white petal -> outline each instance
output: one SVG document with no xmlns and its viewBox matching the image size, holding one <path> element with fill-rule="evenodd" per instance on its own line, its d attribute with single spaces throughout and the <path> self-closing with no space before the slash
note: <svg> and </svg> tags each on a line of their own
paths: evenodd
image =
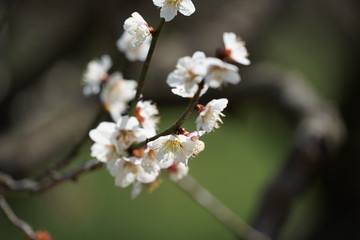
<svg viewBox="0 0 360 240">
<path fill-rule="evenodd" d="M 153 0 L 154 5 L 160 7 L 162 7 L 164 4 L 165 0 Z"/>
<path fill-rule="evenodd" d="M 212 106 L 212 108 L 217 110 L 221 112 L 222 111 L 226 108 L 228 103 L 228 99 L 224 98 L 220 98 L 222 99 L 215 99 L 209 102 L 207 105 Z"/>
<path fill-rule="evenodd" d="M 160 12 L 160 17 L 165 19 L 166 22 L 168 22 L 172 20 L 177 14 L 177 9 L 170 5 L 165 4 L 161 9 Z"/>
<path fill-rule="evenodd" d="M 195 12 L 195 7 L 191 0 L 183 0 L 180 2 L 179 11 L 179 12 L 186 16 L 189 16 Z"/>
<path fill-rule="evenodd" d="M 138 182 L 136 182 L 133 186 L 131 193 L 131 199 L 134 199 L 141 193 L 142 189 L 142 183 Z"/>
<path fill-rule="evenodd" d="M 128 186 L 135 181 L 136 177 L 137 176 L 133 173 L 126 173 L 128 174 L 118 175 L 115 178 L 115 185 L 120 187 L 124 188 Z"/>
<path fill-rule="evenodd" d="M 156 149 L 160 147 L 160 146 L 164 144 L 164 142 L 168 140 L 169 138 L 169 136 L 163 136 L 161 137 L 160 137 L 155 140 L 148 143 L 147 142 L 147 146 L 151 149 Z"/>
<path fill-rule="evenodd" d="M 174 162 L 175 161 L 175 157 L 173 152 L 168 152 L 164 153 L 164 152 L 157 151 L 156 155 L 156 159 L 158 160 L 160 168 L 167 168 L 171 166 Z"/>
<path fill-rule="evenodd" d="M 159 174 L 159 172 L 155 172 L 149 173 L 145 171 L 142 167 L 139 167 L 137 175 L 137 181 L 138 181 L 142 183 L 150 183 L 156 180 L 156 179 Z"/>
<path fill-rule="evenodd" d="M 239 83 L 241 79 L 239 73 L 236 71 L 227 71 L 225 75 L 224 76 L 224 80 L 227 80 L 225 81 L 232 84 L 236 84 Z"/>
<path fill-rule="evenodd" d="M 110 138 L 114 133 L 116 130 L 116 124 L 111 122 L 101 122 L 96 129 L 91 130 L 89 133 L 90 138 L 95 142 L 100 143 L 105 145 L 107 144 L 111 144 Z"/>
</svg>

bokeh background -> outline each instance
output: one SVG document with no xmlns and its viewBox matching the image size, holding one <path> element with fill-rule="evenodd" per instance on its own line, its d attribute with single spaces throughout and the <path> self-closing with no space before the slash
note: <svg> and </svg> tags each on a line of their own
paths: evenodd
<svg viewBox="0 0 360 240">
<path fill-rule="evenodd" d="M 360 3 L 356 0 L 333 1 L 329 0 L 229 0 L 217 1 L 193 0 L 197 10 L 191 17 L 178 16 L 163 28 L 148 76 L 144 98 L 156 100 L 161 113 L 161 130 L 173 123 L 184 107 L 187 101 L 172 95 L 165 81 L 167 75 L 174 67 L 179 57 L 192 55 L 197 50 L 203 51 L 209 56 L 214 55 L 216 48 L 222 47 L 222 32 L 229 31 L 237 33 L 246 41 L 252 65 L 239 68 L 243 83 L 210 93 L 201 100 L 204 104 L 212 98 L 228 97 L 230 101 L 223 124 L 219 130 L 203 137 L 207 149 L 190 162 L 190 174 L 248 223 L 252 223 L 262 201 L 266 188 L 282 167 L 293 144 L 295 123 L 292 117 L 274 102 L 265 100 L 260 95 L 253 98 L 242 97 L 243 87 L 262 66 L 279 68 L 297 75 L 316 95 L 338 108 L 347 131 L 344 143 L 326 166 L 296 198 L 276 239 L 300 240 L 305 239 L 360 239 L 360 221 L 359 106 L 359 77 Z M 62 157 L 86 130 L 97 110 L 100 102 L 96 97 L 86 97 L 82 95 L 81 77 L 88 61 L 108 53 L 116 63 L 112 70 L 123 69 L 126 79 L 137 79 L 141 63 L 129 64 L 118 51 L 115 43 L 121 34 L 123 22 L 136 10 L 154 27 L 159 20 L 159 12 L 150 0 L 84 0 L 62 1 L 47 0 L 7 1 L 2 0 L 0 5 L 0 170 L 17 178 L 37 176 Z M 9 196 L 9 201 L 18 215 L 37 229 L 47 229 L 55 239 L 233 239 L 234 235 L 165 177 L 160 187 L 152 193 L 143 193 L 135 200 L 130 200 L 130 189 L 121 189 L 114 186 L 112 177 L 103 169 L 80 177 L 76 183 L 69 182 L 40 195 L 31 196 L 19 194 Z M 22 239 L 22 234 L 0 214 L 0 239 Z M 90 139 L 72 165 L 89 160 Z M 188 129 L 194 129 L 194 117 L 185 124 Z"/>
</svg>

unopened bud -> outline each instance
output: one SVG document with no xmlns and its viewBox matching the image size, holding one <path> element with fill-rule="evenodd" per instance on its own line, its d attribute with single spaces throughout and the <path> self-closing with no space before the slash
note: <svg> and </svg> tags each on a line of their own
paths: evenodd
<svg viewBox="0 0 360 240">
<path fill-rule="evenodd" d="M 205 110 L 205 106 L 201 105 L 202 104 L 197 104 L 195 107 L 198 112 L 201 112 Z"/>
<path fill-rule="evenodd" d="M 187 132 L 185 128 L 179 128 L 176 132 L 176 134 L 181 135 L 185 135 L 185 136 L 189 134 L 189 132 Z"/>
<path fill-rule="evenodd" d="M 51 237 L 49 233 L 45 231 L 37 231 L 35 234 L 35 240 L 51 240 Z"/>
</svg>

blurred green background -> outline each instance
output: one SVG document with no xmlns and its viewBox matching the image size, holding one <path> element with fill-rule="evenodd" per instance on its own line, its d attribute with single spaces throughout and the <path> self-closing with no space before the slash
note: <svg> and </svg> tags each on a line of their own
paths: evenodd
<svg viewBox="0 0 360 240">
<path fill-rule="evenodd" d="M 206 150 L 190 161 L 190 174 L 245 221 L 251 223 L 258 209 L 265 190 L 279 170 L 293 145 L 295 122 L 271 101 L 238 101 L 239 93 L 259 64 L 275 65 L 302 76 L 313 91 L 339 108 L 348 130 L 347 139 L 336 160 L 294 203 L 279 238 L 284 240 L 323 239 L 330 240 L 359 239 L 360 209 L 359 148 L 360 136 L 358 103 L 359 75 L 358 59 L 359 53 L 359 2 L 355 0 L 336 1 L 316 0 L 281 1 L 253 0 L 193 1 L 197 10 L 191 17 L 177 16 L 174 21 L 165 26 L 152 62 L 144 97 L 157 101 L 161 114 L 161 130 L 170 125 L 182 111 L 187 101 L 171 94 L 165 82 L 166 76 L 174 67 L 178 58 L 202 49 L 210 57 L 218 47 L 222 47 L 222 33 L 227 30 L 237 33 L 245 40 L 250 53 L 251 65 L 239 68 L 243 83 L 216 91 L 211 91 L 200 100 L 205 103 L 212 98 L 228 97 L 231 101 L 225 112 L 224 124 L 216 132 L 203 136 Z M 125 64 L 114 43 L 122 32 L 122 23 L 134 11 L 139 11 L 152 26 L 156 26 L 159 13 L 150 0 L 63 1 L 29 0 L 25 1 L 4 1 L 0 3 L 0 170 L 19 178 L 38 174 L 64 155 L 85 131 L 96 111 L 99 102 L 96 98 L 87 98 L 82 95 L 80 80 L 87 62 L 104 54 L 110 54 L 115 63 L 112 71 L 125 67 L 124 74 L 126 78 L 137 79 L 141 63 Z M 235 239 L 234 235 L 207 212 L 195 203 L 173 183 L 162 177 L 163 183 L 152 193 L 143 192 L 135 201 L 130 199 L 130 188 L 121 189 L 114 186 L 113 179 L 105 169 L 81 176 L 77 183 L 68 182 L 37 196 L 11 195 L 8 199 L 17 214 L 35 228 L 49 231 L 54 239 Z M 22 239 L 22 234 L 0 214 L 0 239 Z M 90 159 L 88 142 L 73 165 Z M 185 124 L 188 130 L 194 129 L 194 116 Z"/>
</svg>

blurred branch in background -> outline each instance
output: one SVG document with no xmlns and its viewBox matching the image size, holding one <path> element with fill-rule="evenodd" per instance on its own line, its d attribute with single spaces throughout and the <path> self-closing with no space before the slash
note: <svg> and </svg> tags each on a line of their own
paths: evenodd
<svg viewBox="0 0 360 240">
<path fill-rule="evenodd" d="M 259 210 L 256 214 L 253 226 L 258 230 L 273 239 L 277 239 L 280 232 L 293 206 L 296 199 L 313 185 L 315 181 L 319 178 L 326 168 L 333 164 L 338 150 L 344 141 L 345 133 L 344 125 L 336 108 L 329 103 L 321 99 L 312 91 L 306 85 L 304 80 L 296 74 L 268 67 L 258 67 L 252 74 L 251 81 L 247 82 L 239 96 L 244 97 L 248 96 L 265 98 L 280 106 L 296 119 L 297 125 L 295 133 L 294 145 L 287 159 L 285 159 L 284 165 L 269 185 L 261 202 Z"/>
<path fill-rule="evenodd" d="M 35 239 L 35 233 L 31 226 L 28 223 L 23 220 L 19 219 L 13 211 L 3 195 L 1 193 L 0 196 L 0 207 L 2 211 L 6 216 L 11 223 L 22 231 L 27 238 L 32 240 Z"/>
<path fill-rule="evenodd" d="M 41 193 L 46 191 L 54 187 L 63 182 L 68 181 L 76 181 L 79 176 L 86 173 L 96 170 L 102 167 L 104 163 L 94 160 L 88 161 L 77 166 L 69 170 L 65 171 L 61 173 L 50 171 L 49 175 L 44 176 L 43 178 L 37 181 L 30 179 L 25 179 L 15 180 L 10 176 L 4 173 L 0 173 L 0 183 L 3 185 L 2 188 L 5 188 L 1 191 L 10 193 L 15 192 L 25 192 L 33 194 L 37 193 Z"/>
<path fill-rule="evenodd" d="M 202 186 L 192 177 L 189 175 L 185 177 L 185 178 L 178 182 L 178 186 L 185 192 L 195 201 L 201 206 L 214 216 L 218 221 L 234 233 L 234 235 L 241 239 L 256 240 L 270 240 L 270 239 L 249 225 L 240 218 L 230 209 L 226 206 L 220 201 L 216 198 L 207 190 Z"/>
</svg>

